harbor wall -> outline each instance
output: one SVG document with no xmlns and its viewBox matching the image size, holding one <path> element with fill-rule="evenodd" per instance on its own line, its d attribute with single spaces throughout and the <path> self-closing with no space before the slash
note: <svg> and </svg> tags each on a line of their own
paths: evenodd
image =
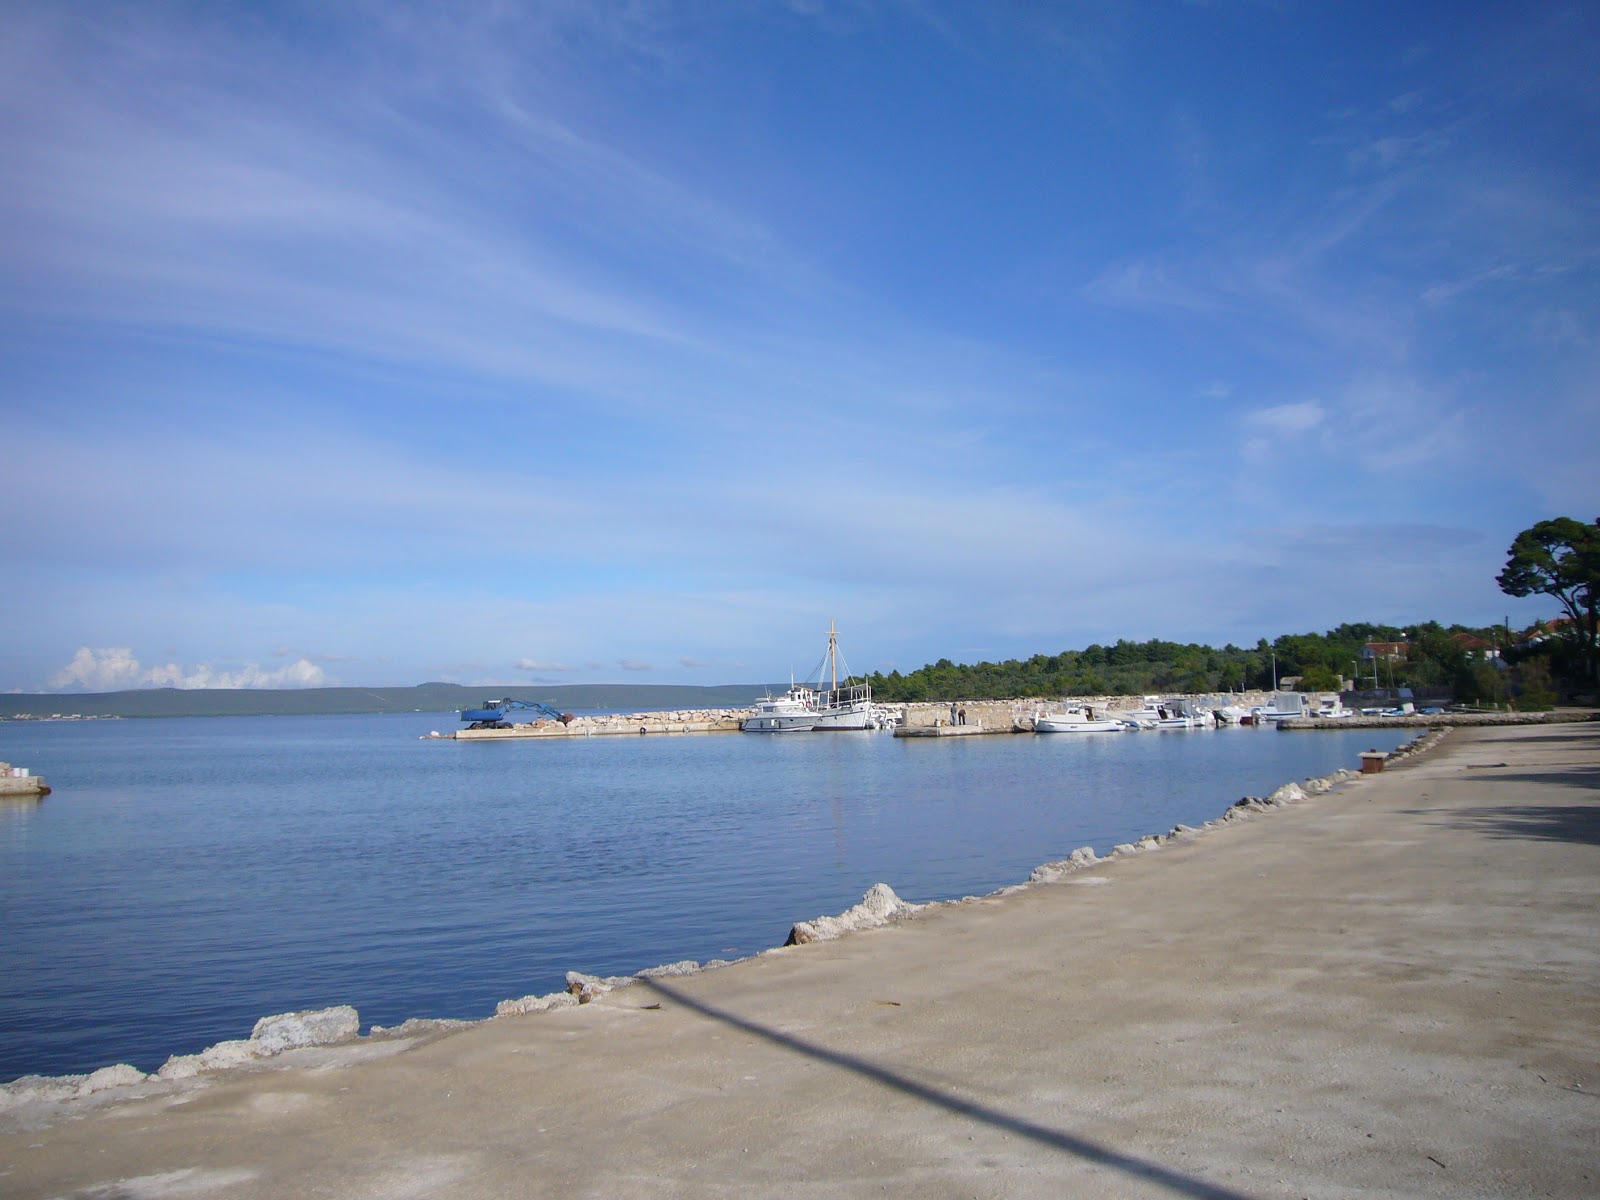
<svg viewBox="0 0 1600 1200">
<path fill-rule="evenodd" d="M 981 700 L 926 702 L 916 702 L 890 707 L 904 710 L 903 727 L 909 729 L 962 727 L 961 714 L 965 713 L 965 726 L 987 732 L 1008 732 L 1017 730 L 1020 722 L 1041 709 L 1058 708 L 1065 704 L 1090 706 L 1097 712 L 1131 711 L 1143 705 L 1144 695 L 1102 695 L 1097 696 L 1062 698 L 1035 697 L 998 701 Z M 1220 708 L 1230 705 L 1248 707 L 1269 704 L 1273 692 L 1253 691 L 1240 694 L 1224 695 L 1210 694 L 1184 696 L 1207 708 Z"/>
<path fill-rule="evenodd" d="M 462 729 L 438 736 L 470 741 L 515 739 L 732 732 L 739 732 L 739 723 L 752 710 L 745 708 L 702 709 L 593 716 L 574 716 L 567 721 L 544 718 L 536 721 L 516 724 L 507 729 Z"/>
<path fill-rule="evenodd" d="M 754 709 L 744 707 L 698 709 L 591 716 L 572 715 L 567 721 L 543 718 L 502 729 L 461 729 L 433 736 L 472 741 L 544 738 L 735 732 Z M 1019 699 L 889 703 L 880 705 L 902 729 L 1000 733 L 1025 731 L 1029 725 L 1018 723 L 1041 708 L 1057 707 L 1064 702 L 1061 698 L 1032 697 Z M 1104 695 L 1069 698 L 1072 704 L 1086 704 L 1099 711 L 1127 711 L 1141 707 L 1143 695 Z M 1189 696 L 1207 707 L 1264 705 L 1272 699 L 1272 692 L 1256 691 L 1238 694 Z"/>
</svg>

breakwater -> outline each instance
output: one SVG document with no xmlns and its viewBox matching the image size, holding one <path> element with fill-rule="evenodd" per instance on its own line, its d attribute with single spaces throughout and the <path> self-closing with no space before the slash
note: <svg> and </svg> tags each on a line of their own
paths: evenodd
<svg viewBox="0 0 1600 1200">
<path fill-rule="evenodd" d="M 0 762 L 0 797 L 33 798 L 49 794 L 50 789 L 42 778 L 32 774 L 28 768 L 15 767 L 8 763 Z"/>
<path fill-rule="evenodd" d="M 738 732 L 742 721 L 754 713 L 751 707 L 728 707 L 591 715 L 565 714 L 559 719 L 547 718 L 511 723 L 505 727 L 431 732 L 427 737 L 440 740 L 489 741 Z M 1039 696 L 1019 699 L 904 702 L 880 705 L 897 737 L 939 737 L 1030 732 L 1032 714 L 1056 702 Z M 1207 710 L 1231 706 L 1247 707 L 1269 703 L 1272 693 L 1252 692 L 1225 696 L 1210 695 L 1185 697 Z M 1145 699 L 1137 695 L 1109 695 L 1077 698 L 1073 700 L 1112 714 L 1139 708 Z"/>
<path fill-rule="evenodd" d="M 743 708 L 722 708 L 587 716 L 567 714 L 561 719 L 542 718 L 535 721 L 512 724 L 509 728 L 460 729 L 447 733 L 435 732 L 428 736 L 463 741 L 490 741 L 535 738 L 581 738 L 585 737 L 739 732 L 741 720 L 752 710 Z"/>
</svg>

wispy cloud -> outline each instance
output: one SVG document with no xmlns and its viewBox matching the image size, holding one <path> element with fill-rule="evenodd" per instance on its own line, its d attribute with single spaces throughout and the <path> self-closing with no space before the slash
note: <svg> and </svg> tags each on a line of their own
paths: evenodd
<svg viewBox="0 0 1600 1200">
<path fill-rule="evenodd" d="M 1336 15 L 1311 38 L 1298 9 L 1264 12 L 1241 42 L 1224 8 L 1181 6 L 1147 29 L 1117 5 L 974 15 L 941 5 L 371 4 L 298 14 L 87 4 L 19 10 L 0 54 L 0 392 L 8 456 L 50 466 L 9 497 L 0 551 L 33 585 L 0 598 L 0 672 L 25 680 L 263 679 L 292 658 L 366 681 L 694 674 L 805 670 L 829 614 L 864 658 L 912 667 L 964 645 L 1027 653 L 1055 639 L 1244 634 L 1274 613 L 1251 594 L 1326 555 L 1369 585 L 1359 550 L 1322 535 L 1327 477 L 1338 471 L 1350 526 L 1497 530 L 1590 495 L 1600 240 L 1593 223 L 1592 19 L 1572 8 L 1503 26 L 1477 13 L 1443 29 L 1409 16 L 1394 46 L 1428 44 L 1425 57 L 1377 51 L 1363 22 Z M 1472 605 L 1500 602 L 1465 537 L 1390 597 L 1422 614 L 1438 580 L 1482 575 Z M 1177 516 L 1258 511 L 1265 492 L 1285 533 L 1255 540 L 1232 521 Z M 1294 594 L 1308 612 L 1362 599 L 1343 585 Z M 1309 97 L 1285 92 L 1285 71 L 1325 80 Z M 119 647 L 172 647 L 154 668 Z M 1178 69 L 1205 46 L 1205 75 Z"/>
</svg>

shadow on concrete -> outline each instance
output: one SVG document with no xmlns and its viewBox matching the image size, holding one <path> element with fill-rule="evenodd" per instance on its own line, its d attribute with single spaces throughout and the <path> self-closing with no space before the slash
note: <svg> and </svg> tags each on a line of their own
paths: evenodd
<svg viewBox="0 0 1600 1200">
<path fill-rule="evenodd" d="M 1600 723 L 1594 723 L 1586 728 L 1582 725 L 1559 725 L 1540 729 L 1536 734 L 1495 732 L 1489 733 L 1480 731 L 1474 739 L 1474 744 L 1498 743 L 1543 744 L 1553 742 L 1562 742 L 1566 743 L 1583 742 L 1600 745 Z M 1527 726 L 1513 728 L 1526 731 Z"/>
<path fill-rule="evenodd" d="M 640 978 L 637 983 L 697 1013 L 763 1039 L 791 1051 L 851 1072 L 954 1114 L 975 1120 L 1167 1189 L 1180 1195 L 1209 1200 L 1251 1200 L 1245 1194 L 1190 1176 L 1152 1162 L 1104 1147 L 1088 1140 L 940 1090 L 858 1056 L 839 1051 L 760 1024 L 686 995 L 655 978 Z"/>
<path fill-rule="evenodd" d="M 1514 783 L 1542 786 L 1568 787 L 1596 792 L 1596 802 L 1600 804 L 1600 766 L 1569 764 L 1562 764 L 1561 769 L 1527 770 L 1514 770 L 1502 769 L 1499 764 L 1465 764 L 1459 779 L 1469 782 Z"/>
<path fill-rule="evenodd" d="M 1420 815 L 1436 815 L 1443 819 L 1436 823 L 1483 834 L 1496 839 L 1527 839 L 1600 845 L 1600 802 L 1592 805 L 1522 805 L 1482 808 L 1465 811 L 1442 809 L 1418 810 Z M 1596 785 L 1592 777 L 1589 782 L 1579 785 L 1594 789 Z M 1529 779 L 1548 780 L 1548 776 L 1528 776 Z"/>
</svg>

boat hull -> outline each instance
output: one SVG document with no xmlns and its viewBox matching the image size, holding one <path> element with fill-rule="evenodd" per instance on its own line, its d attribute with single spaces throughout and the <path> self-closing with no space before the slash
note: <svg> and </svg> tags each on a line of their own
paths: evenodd
<svg viewBox="0 0 1600 1200">
<path fill-rule="evenodd" d="M 817 726 L 814 716 L 795 716 L 762 716 L 747 718 L 740 725 L 741 731 L 756 733 L 782 733 L 811 731 Z"/>
<path fill-rule="evenodd" d="M 1040 717 L 1034 719 L 1033 730 L 1037 733 L 1114 733 L 1126 731 L 1127 727 L 1120 721 L 1096 721 Z"/>
<path fill-rule="evenodd" d="M 818 731 L 867 730 L 878 728 L 879 723 L 870 700 L 863 700 L 838 705 L 822 707 L 819 711 L 813 728 Z"/>
</svg>

